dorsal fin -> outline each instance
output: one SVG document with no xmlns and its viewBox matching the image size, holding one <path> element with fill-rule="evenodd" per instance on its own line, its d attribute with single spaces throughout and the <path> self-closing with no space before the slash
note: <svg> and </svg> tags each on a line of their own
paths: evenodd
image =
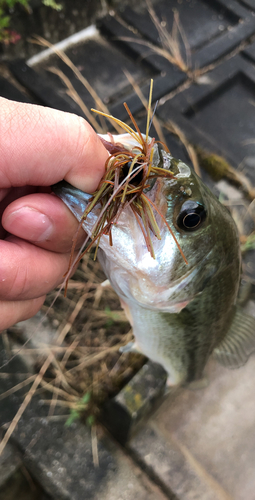
<svg viewBox="0 0 255 500">
<path fill-rule="evenodd" d="M 213 354 L 214 358 L 222 365 L 228 368 L 237 368 L 245 364 L 252 352 L 255 351 L 255 318 L 248 315 L 239 308 L 237 308 L 230 328 L 227 334 L 221 343 L 214 349 Z"/>
</svg>

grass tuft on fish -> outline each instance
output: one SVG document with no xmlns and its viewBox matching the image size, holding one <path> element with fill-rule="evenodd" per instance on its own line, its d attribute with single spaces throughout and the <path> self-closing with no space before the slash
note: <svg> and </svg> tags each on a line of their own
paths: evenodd
<svg viewBox="0 0 255 500">
<path fill-rule="evenodd" d="M 63 182 L 53 186 L 53 190 L 69 208 L 92 241 L 85 251 L 97 241 L 98 257 L 105 273 L 119 297 L 133 329 L 136 342 L 126 345 L 123 351 L 131 350 L 140 352 L 162 365 L 167 372 L 169 385 L 184 384 L 201 378 L 206 363 L 211 353 L 224 366 L 234 368 L 244 364 L 255 347 L 255 319 L 244 314 L 236 305 L 240 279 L 240 254 L 239 239 L 236 226 L 228 210 L 221 204 L 189 166 L 173 158 L 166 147 L 149 137 L 149 121 L 145 136 L 141 132 L 129 111 L 135 130 L 123 123 L 125 134 L 100 136 L 109 153 L 105 174 L 96 192 L 91 196 Z"/>
</svg>

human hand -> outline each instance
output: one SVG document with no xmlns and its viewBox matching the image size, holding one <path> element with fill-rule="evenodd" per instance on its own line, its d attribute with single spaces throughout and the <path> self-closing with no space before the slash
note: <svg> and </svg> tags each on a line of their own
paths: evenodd
<svg viewBox="0 0 255 500">
<path fill-rule="evenodd" d="M 72 238 L 76 231 L 78 223 L 62 201 L 51 193 L 50 186 L 64 179 L 74 186 L 86 192 L 94 192 L 104 172 L 105 164 L 108 154 L 97 135 L 86 121 L 75 115 L 35 105 L 19 103 L 0 98 L 0 214 L 2 218 L 0 229 L 0 331 L 20 321 L 32 316 L 39 310 L 45 299 L 45 294 L 63 281 L 63 276 L 68 267 Z M 82 243 L 84 235 L 80 234 L 78 244 Z"/>
</svg>

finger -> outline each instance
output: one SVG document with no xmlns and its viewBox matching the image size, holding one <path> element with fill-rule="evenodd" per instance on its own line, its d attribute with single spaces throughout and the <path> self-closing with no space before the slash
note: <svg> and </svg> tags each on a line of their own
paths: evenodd
<svg viewBox="0 0 255 500">
<path fill-rule="evenodd" d="M 40 106 L 24 103 L 18 103 L 0 97 L 0 132 L 1 136 L 0 155 L 0 188 L 7 188 L 14 186 L 32 185 L 37 186 L 48 186 L 64 179 L 76 187 L 88 192 L 94 192 L 103 174 L 108 154 L 94 130 L 84 119 L 76 115 Z"/>
<path fill-rule="evenodd" d="M 18 237 L 34 243 L 39 246 L 48 250 L 60 253 L 65 253 L 70 252 L 73 243 L 73 239 L 77 233 L 78 223 L 71 212 L 60 199 L 53 195 L 38 193 L 26 196 L 15 201 L 8 206 L 5 211 L 2 218 L 2 224 L 6 231 Z M 77 235 L 76 248 L 80 247 L 84 241 L 85 237 L 85 232 L 81 229 Z"/>
<path fill-rule="evenodd" d="M 69 262 L 70 254 L 59 254 L 45 250 L 18 238 L 12 236 L 4 240 L 0 240 L 0 300 L 26 300 L 39 297 L 47 293 L 59 284 L 64 280 L 63 276 L 67 271 Z"/>
<path fill-rule="evenodd" d="M 10 203 L 18 198 L 28 194 L 34 192 L 38 189 L 31 186 L 24 186 L 24 187 L 8 189 L 4 190 L 0 190 L 0 220 L 5 209 Z M 0 223 L 0 238 L 2 239 L 6 236 L 6 232 L 2 227 L 2 223 Z"/>
<path fill-rule="evenodd" d="M 35 299 L 23 301 L 0 301 L 0 332 L 9 327 L 20 321 L 23 321 L 35 315 L 39 311 L 45 300 L 45 296 Z"/>
</svg>

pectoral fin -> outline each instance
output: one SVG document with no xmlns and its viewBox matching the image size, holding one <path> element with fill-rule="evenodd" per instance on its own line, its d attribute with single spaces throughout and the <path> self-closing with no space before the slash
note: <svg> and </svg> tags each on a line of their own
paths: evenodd
<svg viewBox="0 0 255 500">
<path fill-rule="evenodd" d="M 130 342 L 124 346 L 120 347 L 119 352 L 124 353 L 130 352 L 142 354 L 142 352 L 136 342 Z"/>
<path fill-rule="evenodd" d="M 255 351 L 255 318 L 244 313 L 241 309 L 237 308 L 230 329 L 222 342 L 214 349 L 213 354 L 214 358 L 222 365 L 228 368 L 237 368 L 245 364 L 252 352 Z"/>
</svg>

